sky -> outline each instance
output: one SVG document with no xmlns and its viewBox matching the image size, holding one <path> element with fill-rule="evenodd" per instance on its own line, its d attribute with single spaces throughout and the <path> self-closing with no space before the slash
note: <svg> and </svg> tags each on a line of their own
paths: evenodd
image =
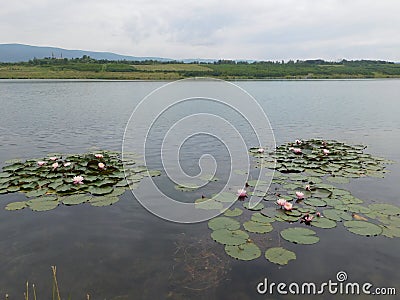
<svg viewBox="0 0 400 300">
<path fill-rule="evenodd" d="M 22 0 L 6 1 L 2 0 L 0 12 L 0 43 L 17 43 L 41 46 L 48 46 L 95 51 L 107 51 L 125 55 L 166 57 L 175 59 L 194 58 L 267 60 L 314 59 L 336 60 L 347 59 L 378 59 L 400 62 L 400 0 L 213 0 L 59 0 Z"/>
</svg>

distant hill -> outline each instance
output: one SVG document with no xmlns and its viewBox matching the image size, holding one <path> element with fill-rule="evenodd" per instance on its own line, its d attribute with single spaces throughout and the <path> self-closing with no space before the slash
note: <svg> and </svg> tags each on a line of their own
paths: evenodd
<svg viewBox="0 0 400 300">
<path fill-rule="evenodd" d="M 157 57 L 138 57 L 121 55 L 109 52 L 100 52 L 81 50 L 71 50 L 54 47 L 47 47 L 35 46 L 20 44 L 0 44 L 0 62 L 25 62 L 35 58 L 55 57 L 58 58 L 79 58 L 85 55 L 98 60 L 102 59 L 111 60 L 120 60 L 141 61 L 146 60 L 169 61 L 173 59 Z"/>
</svg>

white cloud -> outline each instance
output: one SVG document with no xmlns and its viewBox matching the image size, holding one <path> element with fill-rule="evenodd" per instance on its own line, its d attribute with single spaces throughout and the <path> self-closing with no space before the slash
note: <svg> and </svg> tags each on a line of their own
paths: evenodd
<svg viewBox="0 0 400 300">
<path fill-rule="evenodd" d="M 185 58 L 194 57 L 263 59 L 267 60 L 319 58 L 329 59 L 356 58 L 386 59 L 400 61 L 400 19 L 397 15 L 400 10 L 400 2 L 396 0 L 375 1 L 371 0 L 283 0 L 277 1 L 255 0 L 186 1 L 106 0 L 23 0 L 3 3 L 0 12 L 0 43 L 14 42 L 38 45 L 47 45 L 75 49 L 107 51 L 140 56 L 159 56 L 175 58 Z"/>
</svg>

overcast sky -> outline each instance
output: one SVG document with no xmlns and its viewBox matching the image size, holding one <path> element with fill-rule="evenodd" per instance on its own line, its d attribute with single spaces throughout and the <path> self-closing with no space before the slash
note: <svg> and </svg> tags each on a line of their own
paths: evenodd
<svg viewBox="0 0 400 300">
<path fill-rule="evenodd" d="M 277 60 L 322 58 L 329 60 L 366 58 L 400 61 L 400 0 L 214 0 L 48 0 L 15 0 L 13 1 L 2 1 L 0 9 L 0 43 L 16 43 L 98 51 L 106 51 L 135 56 L 154 56 L 174 58 L 211 58 Z"/>
</svg>

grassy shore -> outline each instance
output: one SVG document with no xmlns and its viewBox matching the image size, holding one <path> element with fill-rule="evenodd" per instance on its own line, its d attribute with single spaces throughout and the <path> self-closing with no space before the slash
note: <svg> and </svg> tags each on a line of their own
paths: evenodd
<svg viewBox="0 0 400 300">
<path fill-rule="evenodd" d="M 182 63 L 164 63 L 151 61 L 147 62 L 121 62 L 97 61 L 89 58 L 81 59 L 66 60 L 50 59 L 35 60 L 28 63 L 18 63 L 14 64 L 6 63 L 0 64 L 0 79 L 99 79 L 122 80 L 173 80 L 191 77 L 210 77 L 233 80 L 238 79 L 317 79 L 376 78 L 400 78 L 400 64 L 377 61 L 352 61 L 332 62 L 317 61 L 293 62 L 271 62 L 239 63 L 231 61 L 221 61 L 209 64 L 201 63 L 186 64 Z"/>
</svg>

